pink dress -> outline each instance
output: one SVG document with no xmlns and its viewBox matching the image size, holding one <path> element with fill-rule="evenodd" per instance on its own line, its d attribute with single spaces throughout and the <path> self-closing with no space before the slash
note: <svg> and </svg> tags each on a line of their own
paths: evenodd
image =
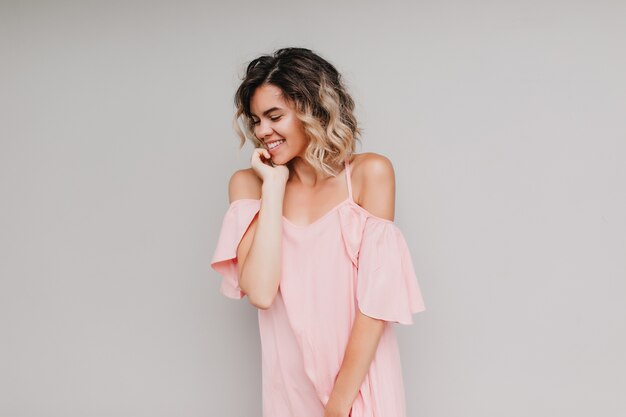
<svg viewBox="0 0 626 417">
<path fill-rule="evenodd" d="M 270 309 L 258 309 L 259 327 L 262 350 L 262 381 L 263 417 L 322 417 L 341 365 L 358 307 L 366 315 L 387 321 L 369 370 L 353 403 L 350 417 L 406 417 L 406 407 L 401 364 L 396 336 L 392 323 L 412 324 L 412 314 L 425 310 L 409 250 L 401 231 L 393 221 L 375 216 L 353 201 L 349 161 L 345 160 L 345 170 L 349 197 L 310 225 L 296 225 L 283 217 L 282 270 L 279 290 Z M 261 199 L 241 199 L 232 202 L 225 214 L 211 265 L 222 277 L 220 292 L 228 297 L 239 300 L 245 295 L 238 286 L 237 247 L 246 230 L 260 209 Z"/>
</svg>

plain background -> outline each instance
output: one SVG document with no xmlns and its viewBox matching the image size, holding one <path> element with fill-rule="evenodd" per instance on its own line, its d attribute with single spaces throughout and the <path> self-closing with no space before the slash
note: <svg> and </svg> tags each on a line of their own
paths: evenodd
<svg viewBox="0 0 626 417">
<path fill-rule="evenodd" d="M 427 308 L 410 327 L 398 325 L 409 417 L 626 416 L 626 121 L 626 3 L 619 1 L 475 1 L 351 2 L 237 1 L 121 1 L 2 1 L 0 8 L 0 276 L 0 413 L 3 417 L 174 416 L 261 416 L 260 349 L 255 308 L 219 295 L 219 276 L 208 267 L 227 202 L 227 181 L 234 170 L 248 166 L 251 146 L 240 151 L 231 124 L 233 94 L 247 61 L 283 46 L 304 46 L 319 53 L 341 70 L 357 104 L 357 114 L 364 129 L 362 152 L 384 153 L 395 165 L 397 184 L 396 221 L 408 241 Z"/>
</svg>

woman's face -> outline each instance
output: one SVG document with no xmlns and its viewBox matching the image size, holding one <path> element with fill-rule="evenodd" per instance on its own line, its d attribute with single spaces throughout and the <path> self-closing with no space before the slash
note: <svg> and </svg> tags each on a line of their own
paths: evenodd
<svg viewBox="0 0 626 417">
<path fill-rule="evenodd" d="M 282 90 L 272 84 L 264 84 L 256 89 L 252 96 L 250 103 L 250 108 L 254 125 L 254 135 L 268 148 L 273 163 L 284 165 L 296 156 L 302 157 L 308 144 L 308 140 L 302 122 L 296 117 L 295 110 L 292 105 L 283 99 Z"/>
</svg>

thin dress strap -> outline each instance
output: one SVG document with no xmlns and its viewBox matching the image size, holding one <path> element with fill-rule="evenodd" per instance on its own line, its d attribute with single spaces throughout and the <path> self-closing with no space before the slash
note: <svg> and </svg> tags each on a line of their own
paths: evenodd
<svg viewBox="0 0 626 417">
<path fill-rule="evenodd" d="M 345 168 L 347 185 L 348 189 L 349 197 L 350 200 L 353 200 L 352 188 L 351 179 L 350 167 L 349 160 L 349 155 L 345 160 Z"/>
</svg>

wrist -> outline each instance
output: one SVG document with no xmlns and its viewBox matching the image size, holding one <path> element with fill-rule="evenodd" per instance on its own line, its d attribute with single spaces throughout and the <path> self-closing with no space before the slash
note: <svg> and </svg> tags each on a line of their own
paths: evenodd
<svg viewBox="0 0 626 417">
<path fill-rule="evenodd" d="M 281 180 L 277 178 L 276 179 L 272 178 L 268 178 L 263 181 L 262 186 L 262 194 L 264 195 L 269 194 L 283 196 L 284 194 L 286 184 Z"/>
<path fill-rule="evenodd" d="M 346 417 L 352 408 L 352 404 L 344 398 L 342 398 L 336 395 L 331 395 L 326 405 L 326 410 L 335 413 L 339 415 L 346 415 Z"/>
</svg>

